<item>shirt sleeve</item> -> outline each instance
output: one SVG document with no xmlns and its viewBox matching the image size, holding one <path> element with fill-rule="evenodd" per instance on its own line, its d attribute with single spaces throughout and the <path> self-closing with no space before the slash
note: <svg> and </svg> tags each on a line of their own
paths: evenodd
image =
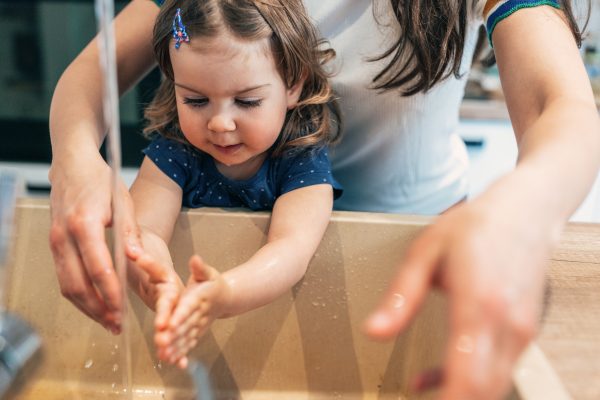
<svg viewBox="0 0 600 400">
<path fill-rule="evenodd" d="M 184 144 L 159 136 L 152 141 L 149 146 L 142 151 L 162 172 L 178 184 L 183 189 L 185 189 L 191 164 L 190 156 L 190 152 Z"/>
<path fill-rule="evenodd" d="M 487 32 L 489 43 L 493 48 L 492 34 L 497 24 L 517 11 L 524 8 L 528 8 L 546 5 L 559 9 L 561 8 L 559 2 L 556 0 L 487 0 L 483 9 L 483 17 Z"/>
<path fill-rule="evenodd" d="M 153 2 L 157 4 L 160 8 L 164 2 L 164 0 L 153 0 Z"/>
<path fill-rule="evenodd" d="M 313 151 L 307 151 L 286 157 L 284 165 L 281 172 L 279 195 L 304 187 L 321 184 L 328 184 L 332 186 L 335 200 L 342 195 L 343 190 L 341 185 L 335 179 L 332 174 L 328 148 L 324 147 Z"/>
</svg>

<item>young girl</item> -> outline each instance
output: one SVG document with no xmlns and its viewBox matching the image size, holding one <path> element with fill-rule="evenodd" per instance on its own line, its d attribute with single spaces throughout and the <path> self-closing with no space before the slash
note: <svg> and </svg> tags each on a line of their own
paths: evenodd
<svg viewBox="0 0 600 400">
<path fill-rule="evenodd" d="M 146 114 L 149 124 L 145 131 L 159 134 L 146 149 L 143 163 L 131 191 L 145 254 L 130 253 L 130 281 L 147 305 L 156 309 L 156 342 L 160 358 L 183 367 L 187 364 L 186 353 L 195 345 L 214 319 L 236 315 L 269 303 L 288 290 L 301 278 L 328 224 L 334 199 L 342 192 L 331 174 L 327 146 L 338 136 L 339 116 L 323 65 L 334 55 L 332 50 L 324 49 L 306 15 L 301 1 L 263 2 L 221 0 L 171 1 L 164 4 L 155 24 L 153 40 L 155 54 L 165 78 Z M 194 255 L 189 262 L 191 276 L 185 289 L 175 272 L 167 246 L 182 205 L 186 207 L 216 206 L 221 207 L 247 207 L 254 210 L 273 210 L 267 243 L 245 263 L 221 274 Z"/>
</svg>

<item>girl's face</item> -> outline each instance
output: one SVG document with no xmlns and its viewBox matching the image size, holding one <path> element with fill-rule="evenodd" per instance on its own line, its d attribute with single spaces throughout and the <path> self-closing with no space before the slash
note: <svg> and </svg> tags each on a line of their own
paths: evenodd
<svg viewBox="0 0 600 400">
<path fill-rule="evenodd" d="M 179 49 L 170 46 L 170 56 L 174 74 L 177 109 L 181 129 L 185 137 L 192 145 L 213 157 L 219 170 L 228 177 L 242 179 L 252 176 L 260 167 L 266 156 L 266 151 L 274 144 L 283 126 L 287 110 L 296 106 L 302 87 L 287 88 L 276 67 L 267 39 L 256 41 L 243 41 L 228 35 L 215 38 L 193 38 L 189 44 L 183 43 Z"/>
</svg>

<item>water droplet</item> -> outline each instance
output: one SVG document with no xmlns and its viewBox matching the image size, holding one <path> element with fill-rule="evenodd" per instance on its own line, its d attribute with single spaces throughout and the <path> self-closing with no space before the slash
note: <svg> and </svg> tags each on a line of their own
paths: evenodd
<svg viewBox="0 0 600 400">
<path fill-rule="evenodd" d="M 313 300 L 312 305 L 316 307 L 317 306 L 320 304 L 316 301 L 314 301 Z"/>
<path fill-rule="evenodd" d="M 112 368 L 113 373 L 114 372 L 118 371 L 119 367 L 118 364 L 114 364 Z"/>
<path fill-rule="evenodd" d="M 113 382 L 111 386 L 113 390 L 114 389 L 116 388 L 116 383 Z"/>
<path fill-rule="evenodd" d="M 84 367 L 87 369 L 89 369 L 93 364 L 93 360 L 91 359 L 89 359 L 85 361 Z"/>
<path fill-rule="evenodd" d="M 466 335 L 461 335 L 458 340 L 458 344 L 457 342 L 456 348 L 459 352 L 468 353 L 472 353 L 474 349 L 474 344 L 473 340 L 470 336 Z"/>
<path fill-rule="evenodd" d="M 405 304 L 406 300 L 404 296 L 398 293 L 396 293 L 392 296 L 394 296 L 394 302 L 393 306 L 395 309 L 399 309 L 403 307 Z"/>
</svg>

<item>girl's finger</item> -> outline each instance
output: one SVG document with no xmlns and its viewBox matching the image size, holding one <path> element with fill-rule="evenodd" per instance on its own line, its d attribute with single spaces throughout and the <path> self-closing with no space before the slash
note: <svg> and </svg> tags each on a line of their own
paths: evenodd
<svg viewBox="0 0 600 400">
<path fill-rule="evenodd" d="M 168 275 L 166 269 L 159 263 L 153 258 L 147 254 L 142 254 L 137 260 L 138 266 L 144 270 L 148 274 L 151 283 L 160 283 L 164 282 L 168 280 Z"/>
<path fill-rule="evenodd" d="M 170 290 L 160 294 L 156 304 L 155 329 L 159 331 L 166 329 L 174 309 L 175 309 L 179 297 L 177 292 L 174 290 Z"/>
<path fill-rule="evenodd" d="M 183 323 L 176 327 L 174 330 L 176 337 L 182 337 L 186 336 L 186 333 L 190 331 L 198 325 L 202 316 L 199 310 L 195 309 L 190 316 L 183 321 Z"/>
<path fill-rule="evenodd" d="M 173 312 L 171 319 L 169 322 L 169 328 L 175 330 L 180 325 L 184 324 L 189 315 L 195 310 L 199 310 L 204 314 L 208 313 L 210 306 L 210 300 L 208 300 L 214 283 L 212 282 L 205 282 L 200 285 L 194 287 L 190 290 L 185 291 L 182 295 L 176 308 Z"/>
<path fill-rule="evenodd" d="M 204 263 L 203 259 L 198 255 L 193 255 L 190 259 L 188 265 L 189 271 L 190 269 L 191 277 L 197 282 L 203 282 L 211 279 L 213 272 L 211 267 Z"/>
</svg>

